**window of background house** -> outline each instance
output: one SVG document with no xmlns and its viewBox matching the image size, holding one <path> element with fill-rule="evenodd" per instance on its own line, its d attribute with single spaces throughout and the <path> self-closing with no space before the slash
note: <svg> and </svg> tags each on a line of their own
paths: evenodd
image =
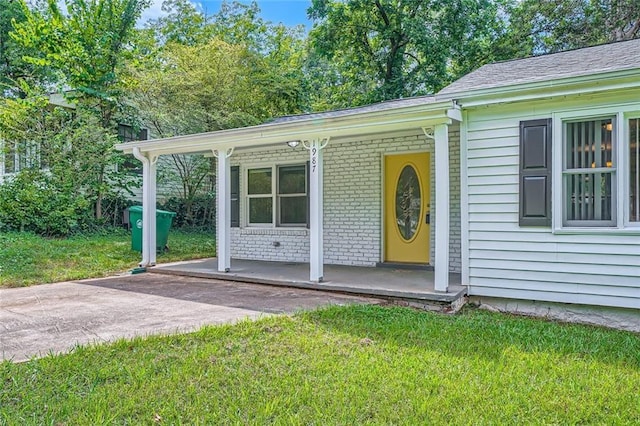
<svg viewBox="0 0 640 426">
<path fill-rule="evenodd" d="M 4 173 L 9 174 L 7 173 L 12 173 L 16 172 L 16 153 L 15 144 L 8 142 L 4 148 Z"/>
<path fill-rule="evenodd" d="M 564 122 L 564 150 L 563 185 L 565 205 L 564 218 L 564 224 L 571 226 L 615 226 L 616 222 L 615 201 L 615 190 L 616 168 L 614 151 L 615 131 L 615 117 L 606 117 L 596 119 Z"/>
<path fill-rule="evenodd" d="M 269 224 L 273 223 L 273 204 L 272 181 L 272 168 L 261 168 L 259 169 L 252 169 L 248 170 L 248 189 L 249 221 L 250 224 Z"/>
<path fill-rule="evenodd" d="M 278 215 L 278 225 L 283 226 L 305 225 L 307 221 L 307 215 L 306 166 L 304 165 L 284 166 L 278 166 L 278 191 L 277 195 Z"/>
<path fill-rule="evenodd" d="M 118 124 L 118 138 L 120 142 L 124 143 L 141 140 L 148 140 L 148 134 L 147 129 L 142 129 L 138 132 L 131 126 L 123 124 Z M 119 169 L 128 172 L 128 173 L 142 175 L 142 165 L 138 160 L 127 154 L 123 159 Z"/>
<path fill-rule="evenodd" d="M 2 156 L 4 163 L 4 174 L 16 173 L 27 168 L 38 168 L 43 169 L 48 167 L 47 155 L 43 154 L 39 145 L 33 142 L 23 142 L 19 143 L 11 142 L 7 142 L 2 149 Z"/>
<path fill-rule="evenodd" d="M 640 222 L 640 118 L 635 118 L 628 121 L 629 127 L 629 185 L 630 192 L 629 199 L 629 222 Z"/>
</svg>

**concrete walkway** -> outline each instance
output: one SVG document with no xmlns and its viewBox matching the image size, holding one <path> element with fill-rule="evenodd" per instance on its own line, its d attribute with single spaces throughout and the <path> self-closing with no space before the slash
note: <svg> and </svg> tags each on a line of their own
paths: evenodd
<svg viewBox="0 0 640 426">
<path fill-rule="evenodd" d="M 195 278 L 149 274 L 135 275 L 77 282 L 68 282 L 13 289 L 0 289 L 0 359 L 9 359 L 17 362 L 52 353 L 68 352 L 79 344 L 98 343 L 137 336 L 193 331 L 204 325 L 234 322 L 247 318 L 254 319 L 267 315 L 292 313 L 332 304 L 377 303 L 374 299 L 347 296 L 333 293 Z"/>
</svg>

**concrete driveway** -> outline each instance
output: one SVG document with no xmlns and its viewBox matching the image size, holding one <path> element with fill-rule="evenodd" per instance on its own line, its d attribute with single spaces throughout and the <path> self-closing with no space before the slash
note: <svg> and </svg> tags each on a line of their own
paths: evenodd
<svg viewBox="0 0 640 426">
<path fill-rule="evenodd" d="M 42 285 L 25 288 L 0 289 L 0 358 L 21 361 L 34 357 L 69 351 L 78 344 L 97 343 L 143 335 L 194 331 L 204 325 L 233 322 L 248 318 L 253 319 L 272 314 L 288 314 L 332 304 L 377 303 L 372 299 L 317 291 L 221 281 L 217 280 L 148 274 Z"/>
</svg>

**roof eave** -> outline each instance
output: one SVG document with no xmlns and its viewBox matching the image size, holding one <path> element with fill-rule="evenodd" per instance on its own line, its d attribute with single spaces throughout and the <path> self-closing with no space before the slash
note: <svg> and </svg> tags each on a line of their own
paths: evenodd
<svg viewBox="0 0 640 426">
<path fill-rule="evenodd" d="M 249 127 L 161 139 L 125 143 L 116 145 L 116 149 L 130 153 L 137 147 L 142 151 L 156 155 L 203 152 L 217 149 L 255 147 L 278 144 L 291 140 L 306 140 L 329 137 L 334 138 L 378 133 L 413 128 L 427 127 L 442 122 L 450 122 L 459 116 L 452 111 L 458 111 L 459 107 L 450 99 L 426 104 L 407 106 L 372 112 L 360 112 L 338 117 L 312 118 L 280 123 L 268 123 Z"/>
<path fill-rule="evenodd" d="M 627 70 L 601 73 L 536 82 L 467 91 L 452 92 L 443 94 L 437 94 L 436 98 L 440 100 L 449 99 L 455 99 L 464 107 L 470 107 L 498 103 L 511 102 L 523 100 L 530 100 L 543 97 L 598 92 L 617 89 L 640 87 L 639 69 L 629 69 Z"/>
</svg>

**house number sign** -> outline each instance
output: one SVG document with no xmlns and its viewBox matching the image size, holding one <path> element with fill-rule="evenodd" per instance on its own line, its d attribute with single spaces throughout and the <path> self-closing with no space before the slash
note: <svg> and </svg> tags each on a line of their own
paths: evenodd
<svg viewBox="0 0 640 426">
<path fill-rule="evenodd" d="M 311 150 L 311 157 L 312 173 L 315 173 L 317 165 L 317 147 L 314 146 Z"/>
</svg>

